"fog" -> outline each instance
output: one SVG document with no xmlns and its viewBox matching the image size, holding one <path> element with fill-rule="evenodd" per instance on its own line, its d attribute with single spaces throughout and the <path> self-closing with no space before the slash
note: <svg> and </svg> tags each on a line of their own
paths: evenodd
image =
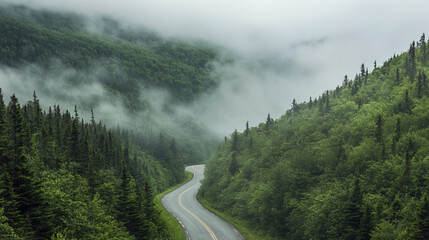
<svg viewBox="0 0 429 240">
<path fill-rule="evenodd" d="M 335 88 L 343 79 L 346 74 L 352 77 L 359 71 L 360 64 L 364 63 L 371 72 L 374 60 L 380 65 L 395 53 L 406 51 L 411 41 L 418 39 L 427 29 L 429 22 L 426 13 L 429 8 L 429 2 L 416 0 L 405 1 L 393 0 L 370 1 L 366 0 L 341 1 L 337 0 L 326 1 L 308 0 L 300 1 L 294 0 L 290 1 L 270 0 L 265 1 L 187 0 L 168 0 L 156 1 L 134 0 L 91 0 L 60 1 L 54 0 L 11 0 L 2 2 L 20 3 L 31 7 L 76 12 L 91 15 L 104 15 L 112 17 L 127 25 L 134 26 L 138 25 L 155 31 L 166 37 L 175 37 L 187 40 L 204 40 L 223 47 L 234 57 L 234 64 L 227 67 L 220 67 L 216 70 L 221 74 L 222 80 L 217 90 L 210 94 L 205 95 L 190 105 L 175 106 L 174 111 L 177 115 L 195 118 L 221 136 L 230 134 L 235 128 L 242 130 L 247 120 L 252 126 L 264 121 L 268 113 L 276 119 L 289 108 L 294 97 L 300 102 L 308 100 L 310 96 L 317 97 L 325 90 Z M 105 92 L 94 82 L 88 89 L 94 89 L 93 97 L 104 97 Z M 108 106 L 100 107 L 100 111 L 109 111 L 118 107 L 121 102 L 109 102 Z M 153 108 L 162 107 L 161 103 L 152 102 Z M 168 93 L 162 93 L 160 100 L 168 98 Z M 7 71 L 1 74 L 16 74 Z M 10 86 L 12 90 L 20 86 Z M 155 95 L 160 93 L 154 90 Z"/>
</svg>

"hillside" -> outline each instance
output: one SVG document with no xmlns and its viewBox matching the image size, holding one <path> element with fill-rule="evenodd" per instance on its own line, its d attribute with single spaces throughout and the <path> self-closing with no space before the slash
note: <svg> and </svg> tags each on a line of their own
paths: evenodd
<svg viewBox="0 0 429 240">
<path fill-rule="evenodd" d="M 207 129 L 195 120 L 174 111 L 176 104 L 190 104 L 201 94 L 210 92 L 216 85 L 216 77 L 213 73 L 212 65 L 217 61 L 218 55 L 216 47 L 207 44 L 164 38 L 153 32 L 136 26 L 126 25 L 105 17 L 91 17 L 73 13 L 34 9 L 23 6 L 0 4 L 0 75 L 9 92 L 26 98 L 35 89 L 45 104 L 59 104 L 71 108 L 76 105 L 84 116 L 89 117 L 92 110 L 110 127 L 120 126 L 125 129 L 129 129 L 143 134 L 145 139 L 140 139 L 147 147 L 154 149 L 157 143 L 165 141 L 158 136 L 168 139 L 174 137 L 185 155 L 184 159 L 188 163 L 198 163 L 207 158 L 214 145 L 218 142 Z M 42 106 L 46 111 L 48 106 Z"/>
<path fill-rule="evenodd" d="M 83 81 L 89 81 L 90 77 L 95 77 L 101 81 L 104 86 L 124 96 L 127 101 L 127 107 L 133 110 L 142 110 L 145 102 L 138 101 L 141 88 L 156 87 L 166 88 L 172 92 L 176 100 L 187 101 L 191 100 L 200 93 L 208 91 L 215 86 L 215 82 L 210 73 L 210 63 L 216 59 L 216 49 L 203 44 L 195 44 L 161 38 L 154 33 L 145 30 L 121 27 L 119 23 L 113 20 L 102 18 L 97 21 L 76 14 L 52 12 L 45 10 L 33 10 L 23 6 L 8 5 L 0 7 L 0 43 L 2 47 L 0 57 L 0 64 L 8 66 L 17 67 L 29 64 L 34 64 L 50 72 L 56 68 L 71 68 L 83 72 L 83 79 L 69 78 L 73 84 L 79 84 Z"/>
<path fill-rule="evenodd" d="M 142 135 L 119 129 L 107 129 L 101 122 L 96 123 L 94 116 L 89 123 L 80 118 L 77 110 L 72 115 L 68 110 L 62 111 L 58 105 L 43 114 L 36 94 L 33 101 L 21 106 L 14 94 L 6 107 L 0 88 L 0 239 L 61 239 L 169 239 L 170 236 L 160 218 L 159 213 L 154 207 L 153 194 L 162 191 L 184 179 L 184 167 L 181 150 L 176 147 L 174 139 L 162 139 L 169 144 L 159 144 L 152 155 L 149 150 L 140 144 Z"/>
<path fill-rule="evenodd" d="M 248 124 L 243 132 L 235 131 L 213 155 L 206 165 L 205 179 L 199 194 L 218 210 L 244 222 L 248 228 L 278 239 L 428 239 L 429 183 L 429 131 L 428 44 L 423 36 L 417 43 L 413 42 L 407 52 L 391 58 L 381 66 L 374 65 L 374 70 L 369 74 L 367 68 L 362 64 L 360 73 L 353 79 L 345 78 L 340 87 L 325 92 L 317 98 L 299 104 L 294 100 L 291 107 L 280 119 L 274 120 L 268 115 L 267 121 L 249 129 Z"/>
</svg>

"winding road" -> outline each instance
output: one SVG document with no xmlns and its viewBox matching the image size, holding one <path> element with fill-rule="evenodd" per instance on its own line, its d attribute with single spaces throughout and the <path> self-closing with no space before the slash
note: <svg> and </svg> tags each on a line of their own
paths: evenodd
<svg viewBox="0 0 429 240">
<path fill-rule="evenodd" d="M 194 240 L 242 240 L 244 239 L 240 233 L 230 224 L 205 209 L 196 199 L 196 195 L 201 184 L 200 182 L 204 177 L 204 169 L 205 165 L 195 165 L 193 166 L 188 166 L 186 170 L 193 173 L 194 175 L 193 179 L 177 189 L 166 195 L 162 199 L 162 203 L 167 210 L 176 217 L 176 218 L 181 224 L 187 236 L 187 239 Z"/>
</svg>

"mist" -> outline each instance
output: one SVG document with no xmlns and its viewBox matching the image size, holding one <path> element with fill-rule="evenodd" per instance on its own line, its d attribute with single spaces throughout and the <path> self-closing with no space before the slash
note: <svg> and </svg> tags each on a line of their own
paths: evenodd
<svg viewBox="0 0 429 240">
<path fill-rule="evenodd" d="M 289 108 L 294 97 L 298 102 L 307 101 L 310 96 L 316 97 L 326 90 L 334 88 L 341 83 L 345 75 L 353 77 L 363 62 L 371 72 L 374 60 L 380 65 L 391 56 L 405 51 L 413 40 L 418 39 L 429 25 L 429 20 L 426 16 L 429 2 L 416 0 L 406 1 L 356 1 L 342 1 L 338 0 L 324 1 L 309 0 L 303 1 L 242 1 L 210 0 L 206 1 L 188 0 L 145 1 L 137 0 L 114 1 L 110 0 L 77 1 L 32 0 L 10 0 L 2 2 L 18 3 L 37 8 L 71 12 L 93 16 L 108 16 L 120 21 L 123 26 L 140 26 L 158 32 L 161 36 L 179 38 L 185 40 L 201 40 L 223 47 L 226 55 L 234 60 L 229 66 L 217 66 L 216 74 L 222 77 L 218 87 L 213 93 L 203 95 L 191 104 L 177 104 L 172 107 L 173 118 L 162 120 L 175 122 L 176 117 L 197 119 L 200 124 L 210 129 L 218 136 L 228 135 L 235 129 L 243 129 L 247 120 L 254 126 L 265 120 L 268 113 L 274 118 L 278 118 Z M 113 100 L 95 80 L 84 89 L 92 90 L 88 96 L 95 99 L 106 99 L 105 105 L 98 105 L 96 113 L 114 118 L 110 111 L 122 108 L 121 98 Z M 146 90 L 143 94 L 152 94 L 152 99 L 158 99 L 149 103 L 159 118 L 163 116 L 162 107 L 169 97 L 167 92 L 157 89 Z M 6 76 L 27 79 L 8 69 L 3 69 L 0 80 Z M 113 124 L 122 124 L 128 120 L 122 118 L 110 120 Z M 41 92 L 39 97 L 48 104 L 54 104 L 56 99 L 44 99 Z M 20 87 L 8 84 L 9 89 L 15 92 Z M 87 100 L 78 96 L 82 93 L 76 89 L 76 100 Z"/>
</svg>

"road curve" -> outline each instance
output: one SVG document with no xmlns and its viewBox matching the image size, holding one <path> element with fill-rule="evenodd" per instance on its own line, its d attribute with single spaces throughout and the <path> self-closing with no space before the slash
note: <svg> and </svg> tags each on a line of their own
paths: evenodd
<svg viewBox="0 0 429 240">
<path fill-rule="evenodd" d="M 203 173 L 205 165 L 195 165 L 186 167 L 187 171 L 191 172 L 195 175 L 192 180 L 175 190 L 165 195 L 162 199 L 162 203 L 167 210 L 176 217 L 176 218 L 181 224 L 187 236 L 187 239 L 194 240 L 242 240 L 244 239 L 238 231 L 233 226 L 210 212 L 200 205 L 195 197 L 201 184 L 200 182 L 204 177 Z"/>
</svg>

